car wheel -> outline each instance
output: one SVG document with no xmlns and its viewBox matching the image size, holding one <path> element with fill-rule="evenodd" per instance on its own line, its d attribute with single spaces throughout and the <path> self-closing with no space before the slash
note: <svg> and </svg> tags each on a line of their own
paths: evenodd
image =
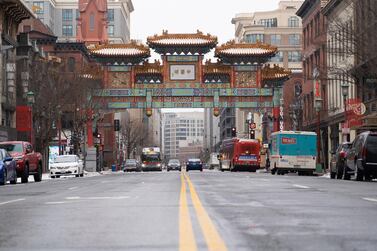
<svg viewBox="0 0 377 251">
<path fill-rule="evenodd" d="M 344 165 L 341 165 L 337 167 L 337 176 L 336 174 L 337 179 L 342 179 L 343 177 L 344 169 Z"/>
<path fill-rule="evenodd" d="M 60 178 L 60 175 L 57 175 L 56 178 Z"/>
<path fill-rule="evenodd" d="M 167 170 L 168 173 L 170 171 L 168 167 Z"/>
<path fill-rule="evenodd" d="M 35 174 L 34 175 L 34 181 L 37 182 L 41 182 L 42 178 L 42 166 L 40 162 L 38 165 L 37 173 Z"/>
<path fill-rule="evenodd" d="M 203 169 L 201 167 L 200 171 L 203 172 Z"/>
<path fill-rule="evenodd" d="M 359 170 L 360 169 L 356 166 L 355 174 L 356 178 L 356 181 L 363 181 L 364 179 L 364 175 L 363 171 Z"/>
<path fill-rule="evenodd" d="M 2 179 L 0 181 L 0 185 L 2 186 L 6 184 L 6 173 L 5 166 L 3 170 L 2 173 L 3 171 Z"/>
<path fill-rule="evenodd" d="M 13 178 L 10 182 L 10 184 L 16 184 L 17 182 L 17 173 L 18 172 L 14 171 Z"/>
<path fill-rule="evenodd" d="M 52 179 L 55 179 L 55 176 L 51 176 Z"/>
<path fill-rule="evenodd" d="M 21 182 L 24 183 L 28 183 L 29 170 L 29 166 L 26 164 L 24 167 L 24 171 L 21 178 Z"/>
<path fill-rule="evenodd" d="M 79 177 L 81 175 L 78 174 L 76 175 L 75 176 L 75 177 Z"/>
<path fill-rule="evenodd" d="M 350 180 L 351 176 L 348 172 L 349 172 L 349 170 L 347 166 L 344 166 L 344 172 L 343 179 L 346 180 Z"/>
</svg>

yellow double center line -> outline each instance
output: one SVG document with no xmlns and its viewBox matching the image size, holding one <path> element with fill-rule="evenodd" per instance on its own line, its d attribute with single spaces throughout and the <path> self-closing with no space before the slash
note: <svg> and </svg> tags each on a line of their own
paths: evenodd
<svg viewBox="0 0 377 251">
<path fill-rule="evenodd" d="M 179 247 L 180 251 L 196 251 L 197 249 L 196 242 L 192 227 L 189 211 L 187 200 L 186 191 L 186 180 L 190 191 L 191 198 L 197 217 L 207 245 L 209 251 L 227 251 L 225 243 L 220 236 L 209 216 L 202 204 L 194 187 L 189 177 L 185 174 L 181 174 L 181 189 L 180 198 L 179 227 L 179 233 L 180 237 Z"/>
</svg>

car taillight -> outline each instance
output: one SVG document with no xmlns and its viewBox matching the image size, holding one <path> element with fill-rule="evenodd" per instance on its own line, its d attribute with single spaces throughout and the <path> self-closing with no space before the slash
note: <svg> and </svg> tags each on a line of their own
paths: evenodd
<svg viewBox="0 0 377 251">
<path fill-rule="evenodd" d="M 342 150 L 339 154 L 340 158 L 345 158 L 346 157 L 346 153 L 343 151 Z"/>
</svg>

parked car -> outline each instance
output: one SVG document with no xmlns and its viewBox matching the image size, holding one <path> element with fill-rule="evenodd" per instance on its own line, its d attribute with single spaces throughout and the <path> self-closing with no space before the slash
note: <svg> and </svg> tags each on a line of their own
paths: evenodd
<svg viewBox="0 0 377 251">
<path fill-rule="evenodd" d="M 58 178 L 61 176 L 74 175 L 77 177 L 83 177 L 84 175 L 83 167 L 83 163 L 81 159 L 76 155 L 60 155 L 55 158 L 54 162 L 50 165 L 50 174 L 51 178 Z"/>
<path fill-rule="evenodd" d="M 12 157 L 16 162 L 17 177 L 21 177 L 21 183 L 27 183 L 30 174 L 33 174 L 35 182 L 40 182 L 42 179 L 42 155 L 39 153 L 34 151 L 33 146 L 29 142 L 21 141 L 8 141 L 6 142 L 0 142 L 0 148 L 7 150 Z"/>
<path fill-rule="evenodd" d="M 365 179 L 370 180 L 373 178 L 377 178 L 377 131 L 367 131 L 358 135 L 353 142 L 352 145 L 347 154 L 346 159 L 347 164 L 345 172 L 345 179 L 350 179 L 350 174 L 355 174 L 356 180 L 361 181 Z"/>
<path fill-rule="evenodd" d="M 190 170 L 198 170 L 203 171 L 203 164 L 201 160 L 199 159 L 188 159 L 187 163 L 186 164 L 186 171 L 188 172 Z"/>
<path fill-rule="evenodd" d="M 348 151 L 351 147 L 353 143 L 347 142 L 343 142 L 345 143 L 340 144 L 336 151 L 331 153 L 333 154 L 332 155 L 330 163 L 330 175 L 333 180 L 336 176 L 337 179 L 341 179 L 343 178 L 345 163 L 346 165 L 346 155 Z"/>
<path fill-rule="evenodd" d="M 141 166 L 139 162 L 135 159 L 126 159 L 125 163 L 124 161 L 123 171 L 126 172 L 131 171 L 135 171 L 140 172 L 141 170 Z"/>
<path fill-rule="evenodd" d="M 167 165 L 167 171 L 173 170 L 177 170 L 181 171 L 181 164 L 179 160 L 177 159 L 170 159 Z"/>
<path fill-rule="evenodd" d="M 11 156 L 5 149 L 0 149 L 0 185 L 5 185 L 8 180 L 11 184 L 15 184 L 17 183 L 17 179 L 16 162 Z"/>
</svg>

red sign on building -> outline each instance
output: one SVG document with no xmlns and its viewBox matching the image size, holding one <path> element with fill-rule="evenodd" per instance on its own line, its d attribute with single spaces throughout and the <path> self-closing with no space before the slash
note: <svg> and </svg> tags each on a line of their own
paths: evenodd
<svg viewBox="0 0 377 251">
<path fill-rule="evenodd" d="M 16 109 L 16 127 L 17 131 L 24 132 L 32 131 L 31 130 L 31 107 L 27 106 L 17 106 Z"/>
<path fill-rule="evenodd" d="M 346 102 L 346 111 L 348 127 L 350 128 L 355 127 L 361 126 L 362 124 L 362 119 L 361 119 L 363 115 L 366 111 L 365 105 L 362 103 L 360 99 L 354 98 L 356 99 L 348 99 Z"/>
</svg>

